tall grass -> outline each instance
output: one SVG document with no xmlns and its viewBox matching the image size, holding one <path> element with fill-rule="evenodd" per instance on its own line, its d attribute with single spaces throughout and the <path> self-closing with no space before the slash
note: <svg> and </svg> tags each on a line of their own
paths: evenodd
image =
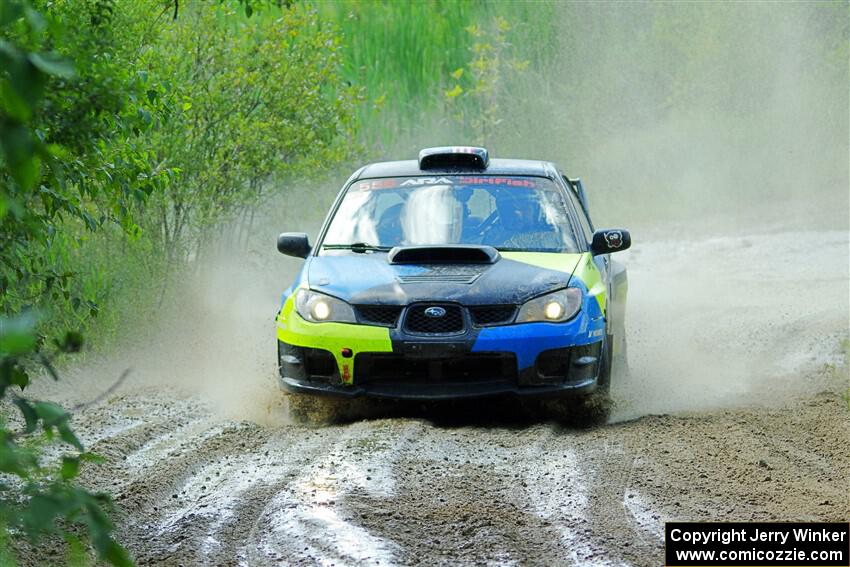
<svg viewBox="0 0 850 567">
<path fill-rule="evenodd" d="M 382 2 L 375 0 L 320 1 L 315 7 L 329 20 L 339 27 L 343 38 L 344 72 L 346 79 L 363 90 L 365 102 L 359 110 L 360 136 L 371 158 L 399 158 L 408 156 L 421 146 L 440 143 L 463 143 L 467 134 L 446 118 L 444 92 L 451 87 L 451 73 L 470 62 L 473 38 L 466 28 L 475 25 L 486 29 L 498 15 L 509 23 L 510 29 L 507 34 L 514 56 L 529 61 L 536 70 L 550 68 L 556 54 L 551 50 L 558 30 L 554 27 L 556 3 L 482 0 L 440 0 L 401 2 Z"/>
</svg>

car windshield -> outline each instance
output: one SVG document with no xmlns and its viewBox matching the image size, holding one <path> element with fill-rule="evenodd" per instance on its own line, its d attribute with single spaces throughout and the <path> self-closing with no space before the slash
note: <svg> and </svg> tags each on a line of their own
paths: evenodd
<svg viewBox="0 0 850 567">
<path fill-rule="evenodd" d="M 353 249 L 358 252 L 382 250 L 393 246 L 466 244 L 471 245 L 488 245 L 504 251 L 578 252 L 562 193 L 549 179 L 530 177 L 468 176 L 386 178 L 355 182 L 347 191 L 331 222 L 323 242 L 324 249 Z"/>
</svg>

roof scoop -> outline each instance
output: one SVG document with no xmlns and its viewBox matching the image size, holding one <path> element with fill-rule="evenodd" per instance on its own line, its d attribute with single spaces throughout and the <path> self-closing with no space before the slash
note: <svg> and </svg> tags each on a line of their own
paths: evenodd
<svg viewBox="0 0 850 567">
<path fill-rule="evenodd" d="M 418 161 L 421 170 L 463 168 L 478 170 L 485 170 L 489 164 L 489 154 L 485 148 L 477 147 L 448 146 L 442 147 L 426 148 L 420 151 Z"/>
<path fill-rule="evenodd" d="M 394 247 L 388 254 L 387 259 L 390 264 L 493 264 L 499 260 L 501 256 L 495 248 L 488 246 L 462 245 L 426 245 L 422 246 L 404 246 Z"/>
</svg>

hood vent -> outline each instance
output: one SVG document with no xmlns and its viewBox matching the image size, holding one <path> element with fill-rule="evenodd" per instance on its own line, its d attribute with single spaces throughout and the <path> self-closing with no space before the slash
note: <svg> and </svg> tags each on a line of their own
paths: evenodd
<svg viewBox="0 0 850 567">
<path fill-rule="evenodd" d="M 433 273 L 428 273 L 417 275 L 397 276 L 399 282 L 407 284 L 414 283 L 448 283 L 471 284 L 477 279 L 480 274 L 455 274 Z"/>
<path fill-rule="evenodd" d="M 499 260 L 500 256 L 498 251 L 494 247 L 484 246 L 458 245 L 448 245 L 446 246 L 418 246 L 396 247 L 389 252 L 387 259 L 390 264 L 492 264 Z"/>
</svg>

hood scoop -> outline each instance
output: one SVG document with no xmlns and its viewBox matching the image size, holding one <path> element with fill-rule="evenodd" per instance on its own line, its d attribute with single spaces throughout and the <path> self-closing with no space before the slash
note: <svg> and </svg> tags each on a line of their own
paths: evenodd
<svg viewBox="0 0 850 567">
<path fill-rule="evenodd" d="M 444 246 L 415 246 L 395 247 L 388 253 L 387 260 L 390 264 L 493 264 L 499 260 L 501 256 L 495 248 L 488 246 L 460 245 L 448 245 Z"/>
</svg>

